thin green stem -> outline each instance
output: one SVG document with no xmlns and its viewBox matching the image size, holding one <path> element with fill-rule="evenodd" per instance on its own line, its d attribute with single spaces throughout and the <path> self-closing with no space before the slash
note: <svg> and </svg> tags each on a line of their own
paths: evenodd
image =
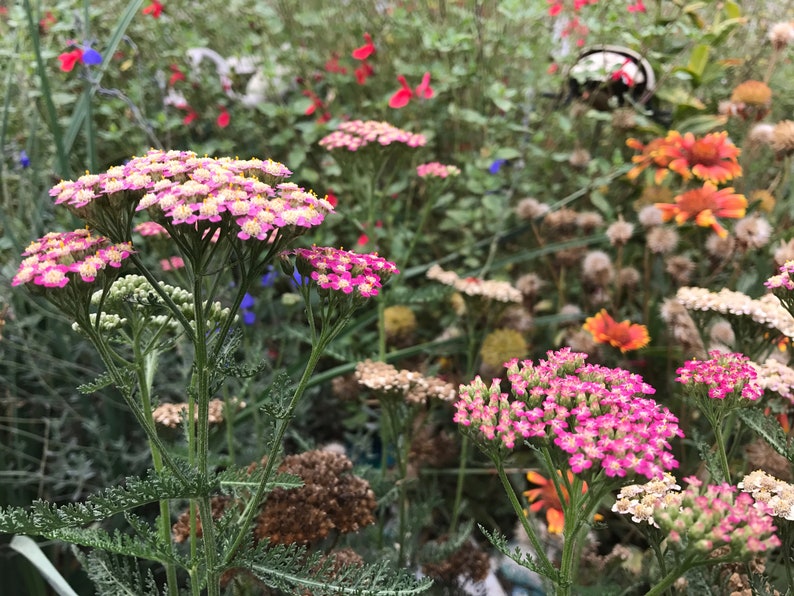
<svg viewBox="0 0 794 596">
<path fill-rule="evenodd" d="M 716 447 L 719 455 L 720 462 L 724 476 L 724 481 L 730 484 L 731 480 L 730 471 L 726 453 L 725 442 L 722 430 L 722 418 L 718 418 L 714 422 L 713 427 L 714 427 Z"/>
<path fill-rule="evenodd" d="M 527 517 L 515 491 L 512 486 L 505 472 L 503 464 L 498 458 L 494 458 L 494 462 L 498 475 L 516 515 L 520 521 L 526 533 L 535 552 L 536 558 L 540 563 L 539 567 L 542 574 L 556 584 L 557 584 L 559 577 L 558 573 L 546 554 L 543 544 L 541 543 Z"/>
</svg>

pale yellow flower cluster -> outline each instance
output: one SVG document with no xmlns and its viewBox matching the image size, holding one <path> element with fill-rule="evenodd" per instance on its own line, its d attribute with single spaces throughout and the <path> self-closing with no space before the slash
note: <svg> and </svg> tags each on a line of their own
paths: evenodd
<svg viewBox="0 0 794 596">
<path fill-rule="evenodd" d="M 400 371 L 393 366 L 383 362 L 376 362 L 368 359 L 357 364 L 355 372 L 355 378 L 359 384 L 376 392 L 401 394 L 408 403 L 422 404 L 433 398 L 445 401 L 453 401 L 457 396 L 457 391 L 453 385 L 435 377 L 426 377 L 420 373 L 404 369 Z"/>
<path fill-rule="evenodd" d="M 794 485 L 781 481 L 761 470 L 757 470 L 747 475 L 737 485 L 739 489 L 750 494 L 756 502 L 767 506 L 771 515 L 794 521 Z"/>
<path fill-rule="evenodd" d="M 757 372 L 757 376 L 756 381 L 763 389 L 775 392 L 794 403 L 794 369 L 773 358 L 769 358 L 762 364 L 751 363 Z"/>
<path fill-rule="evenodd" d="M 673 500 L 673 495 L 678 495 L 681 488 L 676 482 L 676 478 L 669 473 L 665 473 L 663 477 L 644 484 L 636 484 L 623 487 L 618 494 L 616 503 L 612 506 L 612 511 L 624 515 L 630 515 L 635 523 L 644 521 L 656 527 L 658 527 L 652 515 L 659 510 L 667 507 Z M 679 501 L 675 501 L 677 506 Z"/>
<path fill-rule="evenodd" d="M 468 296 L 485 298 L 502 302 L 522 303 L 522 293 L 506 281 L 485 280 L 475 277 L 461 278 L 454 272 L 446 271 L 437 265 L 433 265 L 426 273 L 427 278 L 452 287 L 461 293 Z"/>
<path fill-rule="evenodd" d="M 177 428 L 182 422 L 183 417 L 187 414 L 188 408 L 188 403 L 163 403 L 154 409 L 153 414 L 153 418 L 155 422 L 164 426 L 172 428 Z M 219 424 L 223 422 L 225 402 L 220 399 L 211 399 L 208 405 L 208 422 L 211 424 Z M 242 401 L 233 400 L 232 403 L 237 409 L 241 409 L 245 407 L 246 403 Z M 195 415 L 197 421 L 198 409 L 196 408 Z"/>
<path fill-rule="evenodd" d="M 676 300 L 690 311 L 713 311 L 724 315 L 749 316 L 757 323 L 778 331 L 789 338 L 794 338 L 794 318 L 782 305 L 777 297 L 771 294 L 767 294 L 758 299 L 752 299 L 744 293 L 723 289 L 718 292 L 712 292 L 705 288 L 693 287 L 682 287 L 677 291 Z"/>
</svg>

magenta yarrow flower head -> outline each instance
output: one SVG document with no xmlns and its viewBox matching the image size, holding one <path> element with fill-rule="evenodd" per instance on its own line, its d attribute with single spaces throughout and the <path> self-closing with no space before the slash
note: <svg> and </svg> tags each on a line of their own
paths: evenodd
<svg viewBox="0 0 794 596">
<path fill-rule="evenodd" d="M 417 165 L 417 175 L 422 178 L 439 178 L 444 179 L 448 177 L 460 175 L 460 169 L 453 165 L 445 165 L 438 162 L 430 162 L 428 163 Z"/>
<path fill-rule="evenodd" d="M 312 279 L 321 289 L 364 298 L 375 296 L 391 276 L 399 273 L 395 264 L 375 254 L 362 254 L 329 247 L 313 247 L 308 249 L 302 248 L 290 252 L 296 256 L 297 271 L 304 277 Z"/>
<path fill-rule="evenodd" d="M 601 469 L 608 477 L 644 476 L 652 480 L 679 466 L 672 453 L 670 439 L 683 436 L 676 417 L 670 411 L 645 396 L 655 392 L 640 376 L 621 369 L 585 364 L 586 354 L 573 352 L 568 347 L 558 351 L 547 353 L 547 359 L 537 362 L 512 360 L 505 364 L 510 393 L 502 391 L 502 381 L 496 378 L 487 386 L 478 375 L 471 384 L 460 386 L 454 421 L 476 433 L 476 437 L 485 443 L 492 442 L 508 451 L 523 441 L 540 441 L 555 448 L 552 453 L 566 460 L 573 473 L 598 473 Z"/>
<path fill-rule="evenodd" d="M 682 492 L 668 492 L 663 503 L 659 502 L 652 517 L 666 535 L 669 546 L 679 551 L 709 555 L 716 549 L 729 548 L 731 557 L 743 557 L 757 553 L 761 553 L 780 546 L 781 542 L 775 533 L 776 528 L 767 508 L 754 500 L 750 494 L 738 492 L 737 488 L 726 483 L 704 486 L 695 476 L 683 479 L 689 486 Z"/>
<path fill-rule="evenodd" d="M 757 373 L 755 368 L 747 357 L 738 353 L 724 353 L 714 350 L 709 352 L 709 360 L 690 360 L 675 371 L 679 376 L 675 379 L 686 386 L 690 394 L 697 399 L 724 400 L 729 407 L 740 407 L 746 403 L 758 400 L 763 393 L 762 387 L 755 381 Z"/>
<path fill-rule="evenodd" d="M 425 146 L 428 140 L 423 134 L 412 133 L 398 128 L 386 122 L 353 120 L 340 123 L 336 130 L 319 141 L 319 145 L 329 150 L 343 148 L 349 151 L 356 151 L 372 143 L 377 143 L 382 146 L 386 146 L 394 144 L 403 144 L 411 148 Z"/>
</svg>

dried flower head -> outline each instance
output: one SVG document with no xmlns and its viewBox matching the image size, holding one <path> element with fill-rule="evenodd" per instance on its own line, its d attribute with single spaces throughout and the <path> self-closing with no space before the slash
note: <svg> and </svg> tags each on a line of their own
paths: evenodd
<svg viewBox="0 0 794 596">
<path fill-rule="evenodd" d="M 646 228 L 649 228 L 661 225 L 664 221 L 661 210 L 657 208 L 655 204 L 646 205 L 638 212 L 638 220 L 640 224 Z M 671 194 L 670 198 L 672 198 Z"/>
<path fill-rule="evenodd" d="M 410 338 L 416 329 L 417 325 L 416 317 L 413 311 L 410 307 L 402 305 L 397 305 L 384 308 L 384 330 L 389 341 L 401 341 Z"/>
<path fill-rule="evenodd" d="M 438 399 L 444 401 L 452 401 L 455 397 L 455 389 L 453 385 L 435 377 L 426 377 L 420 373 L 404 369 L 400 370 L 386 363 L 374 361 L 368 359 L 356 365 L 355 378 L 360 385 L 370 389 L 380 396 L 396 396 L 410 403 L 419 404 L 425 403 L 432 399 Z"/>
<path fill-rule="evenodd" d="M 771 146 L 776 153 L 781 156 L 789 155 L 794 153 L 794 121 L 790 120 L 784 120 L 775 125 L 772 135 Z"/>
<path fill-rule="evenodd" d="M 623 267 L 618 271 L 617 278 L 617 283 L 620 288 L 634 288 L 639 285 L 641 278 L 640 272 L 635 267 Z"/>
<path fill-rule="evenodd" d="M 617 108 L 612 114 L 612 125 L 616 130 L 623 131 L 631 130 L 637 126 L 637 114 L 635 110 L 631 108 Z"/>
<path fill-rule="evenodd" d="M 734 236 L 721 236 L 716 233 L 710 233 L 705 243 L 705 247 L 707 252 L 712 259 L 717 262 L 729 260 L 733 257 L 736 246 L 736 240 Z"/>
<path fill-rule="evenodd" d="M 735 334 L 731 325 L 727 320 L 718 320 L 709 327 L 709 337 L 711 341 L 722 346 L 728 347 L 733 345 L 735 341 Z"/>
<path fill-rule="evenodd" d="M 547 283 L 547 282 L 535 273 L 528 273 L 519 277 L 516 282 L 516 287 L 524 297 L 530 300 L 537 296 Z"/>
<path fill-rule="evenodd" d="M 690 283 L 691 276 L 695 269 L 695 263 L 688 257 L 681 255 L 668 257 L 665 261 L 665 269 L 677 285 L 684 285 Z"/>
<path fill-rule="evenodd" d="M 547 204 L 541 203 L 537 198 L 528 197 L 520 200 L 516 206 L 515 212 L 518 217 L 523 220 L 531 220 L 538 219 L 545 216 L 549 212 L 549 208 Z"/>
<path fill-rule="evenodd" d="M 374 512 L 377 506 L 375 496 L 367 481 L 351 473 L 352 463 L 346 456 L 321 450 L 316 450 L 294 455 L 287 456 L 277 471 L 299 476 L 305 484 L 295 489 L 276 488 L 270 493 L 263 509 L 255 521 L 254 536 L 257 540 L 268 539 L 271 544 L 315 544 L 334 531 L 344 534 L 358 531 L 375 522 Z"/>
<path fill-rule="evenodd" d="M 688 357 L 706 357 L 706 351 L 699 332 L 692 318 L 686 308 L 675 299 L 665 299 L 660 307 L 660 314 L 663 321 L 667 324 L 667 328 L 671 336 L 681 347 L 683 354 Z"/>
<path fill-rule="evenodd" d="M 748 143 L 752 146 L 771 146 L 772 140 L 774 136 L 774 125 L 764 122 L 753 125 L 748 133 L 747 138 Z"/>
<path fill-rule="evenodd" d="M 780 240 L 778 247 L 774 250 L 773 257 L 774 261 L 778 268 L 785 264 L 788 261 L 794 261 L 794 237 L 788 241 Z"/>
<path fill-rule="evenodd" d="M 614 246 L 621 246 L 626 244 L 633 234 L 634 230 L 634 225 L 624 221 L 621 215 L 618 220 L 610 225 L 606 230 L 606 234 L 610 242 Z"/>
<path fill-rule="evenodd" d="M 603 251 L 598 250 L 594 250 L 588 252 L 582 262 L 581 270 L 583 278 L 588 282 L 594 285 L 601 287 L 607 286 L 614 279 L 615 273 L 611 257 Z"/>
<path fill-rule="evenodd" d="M 770 224 L 767 219 L 757 214 L 737 221 L 734 230 L 738 246 L 745 250 L 762 248 L 768 244 L 770 240 L 772 229 Z"/>
<path fill-rule="evenodd" d="M 569 157 L 569 162 L 572 167 L 579 169 L 583 169 L 587 167 L 591 160 L 591 156 L 589 151 L 583 148 L 574 149 Z"/>
<path fill-rule="evenodd" d="M 773 24 L 770 28 L 768 35 L 768 37 L 773 47 L 777 51 L 781 51 L 794 42 L 794 21 L 785 21 Z"/>
<path fill-rule="evenodd" d="M 422 570 L 424 574 L 443 584 L 454 585 L 459 585 L 463 582 L 480 582 L 486 579 L 490 571 L 490 556 L 474 543 L 470 541 L 466 541 L 453 553 L 441 561 L 422 564 Z M 434 542 L 441 544 L 447 541 L 448 537 L 442 537 Z"/>
<path fill-rule="evenodd" d="M 592 211 L 587 211 L 578 214 L 577 219 L 577 224 L 584 234 L 590 234 L 604 225 L 604 219 L 598 212 Z"/>
<path fill-rule="evenodd" d="M 578 213 L 572 209 L 562 208 L 555 211 L 551 211 L 547 213 L 544 219 L 544 225 L 554 232 L 563 235 L 570 235 L 576 232 Z"/>
<path fill-rule="evenodd" d="M 771 101 L 772 91 L 766 83 L 754 80 L 748 80 L 735 87 L 731 96 L 731 101 L 744 104 L 751 106 L 763 106 L 768 105 Z"/>
<path fill-rule="evenodd" d="M 678 233 L 673 229 L 665 227 L 654 227 L 648 231 L 646 239 L 648 249 L 655 254 L 668 254 L 673 252 L 677 247 L 679 239 Z"/>
</svg>

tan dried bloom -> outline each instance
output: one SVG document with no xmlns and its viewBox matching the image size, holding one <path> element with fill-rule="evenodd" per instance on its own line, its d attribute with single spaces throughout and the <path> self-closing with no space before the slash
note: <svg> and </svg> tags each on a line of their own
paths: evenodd
<svg viewBox="0 0 794 596">
<path fill-rule="evenodd" d="M 452 465 L 459 458 L 459 445 L 456 434 L 445 430 L 440 430 L 428 424 L 423 420 L 417 420 L 414 425 L 409 456 L 409 461 L 414 468 L 420 468 L 426 466 L 434 468 L 444 468 Z"/>
<path fill-rule="evenodd" d="M 737 222 L 734 228 L 734 232 L 736 237 L 738 246 L 743 249 L 758 249 L 767 245 L 770 240 L 772 229 L 767 219 L 756 214 L 749 217 L 745 217 Z"/>
<path fill-rule="evenodd" d="M 733 346 L 735 339 L 735 334 L 731 325 L 727 320 L 718 320 L 709 328 L 709 337 L 711 341 L 728 347 Z"/>
<path fill-rule="evenodd" d="M 685 307 L 674 299 L 669 298 L 664 300 L 660 307 L 660 314 L 663 321 L 667 324 L 668 332 L 680 346 L 685 357 L 706 358 L 706 350 L 694 321 Z"/>
<path fill-rule="evenodd" d="M 756 80 L 748 80 L 736 86 L 733 91 L 731 97 L 731 101 L 745 104 L 749 106 L 759 106 L 768 105 L 771 101 L 772 91 L 767 84 Z"/>
<path fill-rule="evenodd" d="M 616 130 L 625 131 L 635 128 L 637 124 L 637 115 L 634 109 L 628 108 L 617 108 L 612 114 L 612 125 Z"/>
<path fill-rule="evenodd" d="M 554 232 L 563 235 L 570 235 L 576 232 L 578 215 L 576 211 L 566 208 L 560 209 L 547 213 L 544 219 L 544 225 Z"/>
<path fill-rule="evenodd" d="M 564 336 L 564 345 L 569 346 L 572 351 L 592 354 L 597 351 L 598 346 L 594 340 L 592 334 L 578 326 L 570 327 Z"/>
<path fill-rule="evenodd" d="M 604 222 L 603 217 L 599 213 L 592 211 L 578 213 L 577 220 L 577 224 L 584 234 L 589 234 L 603 226 Z"/>
<path fill-rule="evenodd" d="M 499 320 L 499 326 L 514 329 L 522 333 L 527 333 L 534 327 L 534 320 L 531 314 L 523 306 L 517 305 L 506 307 Z"/>
<path fill-rule="evenodd" d="M 516 287 L 524 297 L 531 299 L 538 295 L 547 283 L 535 273 L 531 273 L 520 276 L 516 282 Z"/>
<path fill-rule="evenodd" d="M 760 210 L 768 213 L 772 212 L 776 204 L 776 200 L 773 194 L 766 190 L 760 189 L 762 190 L 756 190 L 751 193 L 748 198 L 749 202 L 752 204 L 757 202 Z"/>
<path fill-rule="evenodd" d="M 359 393 L 359 385 L 354 375 L 350 374 L 334 377 L 331 382 L 331 387 L 333 395 L 343 401 L 355 399 Z"/>
<path fill-rule="evenodd" d="M 676 248 L 678 244 L 679 238 L 678 232 L 674 229 L 669 227 L 654 227 L 648 231 L 646 239 L 648 249 L 655 254 L 668 254 L 673 252 Z"/>
<path fill-rule="evenodd" d="M 479 582 L 484 581 L 490 572 L 490 556 L 471 541 L 466 541 L 451 555 L 442 561 L 424 564 L 421 569 L 425 575 L 438 581 L 443 584 L 450 584 L 459 585 L 461 581 Z M 442 543 L 447 541 L 447 537 L 442 537 L 435 542 Z"/>
<path fill-rule="evenodd" d="M 788 482 L 792 480 L 791 467 L 789 462 L 785 457 L 781 455 L 763 439 L 759 438 L 748 444 L 744 449 L 747 463 L 750 469 L 762 470 L 767 473 L 775 477 Z"/>
<path fill-rule="evenodd" d="M 706 250 L 710 256 L 719 261 L 730 259 L 734 253 L 736 245 L 735 237 L 731 236 L 721 237 L 715 233 L 711 233 L 707 239 L 705 245 Z"/>
<path fill-rule="evenodd" d="M 774 125 L 767 123 L 758 123 L 751 128 L 747 137 L 748 142 L 752 145 L 771 145 L 774 134 Z"/>
<path fill-rule="evenodd" d="M 580 263 L 587 251 L 586 247 L 582 246 L 577 246 L 560 250 L 554 253 L 554 259 L 556 264 L 563 267 L 574 267 L 580 264 Z"/>
<path fill-rule="evenodd" d="M 379 394 L 386 394 L 399 395 L 409 403 L 425 403 L 431 399 L 438 399 L 444 401 L 452 401 L 458 395 L 453 385 L 435 377 L 426 377 L 420 373 L 404 369 L 400 370 L 386 363 L 367 359 L 363 362 L 359 362 L 356 367 L 355 376 L 359 384 L 370 389 Z"/>
<path fill-rule="evenodd" d="M 605 251 L 595 250 L 588 252 L 582 262 L 582 274 L 585 280 L 597 286 L 602 287 L 606 286 L 614 279 L 615 273 L 611 258 Z"/>
<path fill-rule="evenodd" d="M 662 225 L 664 223 L 662 211 L 654 205 L 646 205 L 638 212 L 638 220 L 640 224 L 646 228 Z"/>
<path fill-rule="evenodd" d="M 790 44 L 794 43 L 794 21 L 789 21 L 787 22 L 780 22 L 773 25 L 769 30 L 768 37 L 773 47 L 776 51 L 780 51 Z"/>
<path fill-rule="evenodd" d="M 520 200 L 517 205 L 515 211 L 519 219 L 526 220 L 532 220 L 540 218 L 546 215 L 549 211 L 549 206 L 539 201 L 536 198 L 528 197 Z"/>
<path fill-rule="evenodd" d="M 625 288 L 633 288 L 638 286 L 641 278 L 640 272 L 635 267 L 625 267 L 620 269 L 617 276 L 617 282 L 620 287 Z"/>
<path fill-rule="evenodd" d="M 401 342 L 410 338 L 416 329 L 417 325 L 417 320 L 415 314 L 408 306 L 400 305 L 394 305 L 384 309 L 383 315 L 384 319 L 384 330 L 388 341 L 395 342 Z"/>
<path fill-rule="evenodd" d="M 527 354 L 529 346 L 521 333 L 512 329 L 498 329 L 488 334 L 483 341 L 480 352 L 482 362 L 481 373 L 485 376 L 497 376 L 503 369 L 503 364 L 513 358 L 524 358 Z"/>
<path fill-rule="evenodd" d="M 784 120 L 776 124 L 773 132 L 771 145 L 778 155 L 785 156 L 794 153 L 794 121 L 790 120 Z"/>
<path fill-rule="evenodd" d="M 574 149 L 569 157 L 569 162 L 572 167 L 579 169 L 583 169 L 587 167 L 591 160 L 591 155 L 589 151 L 583 148 Z"/>
<path fill-rule="evenodd" d="M 671 276 L 674 282 L 678 285 L 684 285 L 690 282 L 691 276 L 695 269 L 695 263 L 689 258 L 685 256 L 673 256 L 666 259 L 665 264 L 665 269 Z"/>
<path fill-rule="evenodd" d="M 377 507 L 375 495 L 367 481 L 351 473 L 353 465 L 346 456 L 321 450 L 315 450 L 295 455 L 286 456 L 277 471 L 299 476 L 305 485 L 295 489 L 276 488 L 269 495 L 263 510 L 256 519 L 254 537 L 258 540 L 269 539 L 271 544 L 314 544 L 328 536 L 331 531 L 342 533 L 356 532 L 375 521 L 374 512 Z"/>
<path fill-rule="evenodd" d="M 521 293 L 508 282 L 491 280 L 484 280 L 476 277 L 460 278 L 456 273 L 443 270 L 439 265 L 433 265 L 426 273 L 427 278 L 454 287 L 457 291 L 466 296 L 483 298 L 487 300 L 494 300 L 502 302 L 509 302 L 522 303 Z"/>
<path fill-rule="evenodd" d="M 152 415 L 155 422 L 164 426 L 171 428 L 176 428 L 180 426 L 183 418 L 188 410 L 188 403 L 175 404 L 171 403 L 162 403 L 152 411 Z M 209 401 L 208 420 L 210 424 L 219 424 L 223 422 L 225 402 L 220 399 L 214 399 Z M 235 399 L 230 402 L 239 410 L 245 407 L 246 403 Z M 198 408 L 195 408 L 195 414 L 196 422 L 198 419 Z"/>
<path fill-rule="evenodd" d="M 781 266 L 790 260 L 794 260 L 794 238 L 786 242 L 780 239 L 780 243 L 773 253 L 773 258 L 777 267 Z"/>
<path fill-rule="evenodd" d="M 636 208 L 640 209 L 644 206 L 649 205 L 653 205 L 657 203 L 672 203 L 674 196 L 672 191 L 669 187 L 660 185 L 653 185 L 644 187 L 640 197 L 635 204 Z"/>
<path fill-rule="evenodd" d="M 624 221 L 622 216 L 619 216 L 619 219 L 608 227 L 606 231 L 606 234 L 610 242 L 614 246 L 621 246 L 626 244 L 633 234 L 634 229 L 634 225 Z"/>
</svg>

